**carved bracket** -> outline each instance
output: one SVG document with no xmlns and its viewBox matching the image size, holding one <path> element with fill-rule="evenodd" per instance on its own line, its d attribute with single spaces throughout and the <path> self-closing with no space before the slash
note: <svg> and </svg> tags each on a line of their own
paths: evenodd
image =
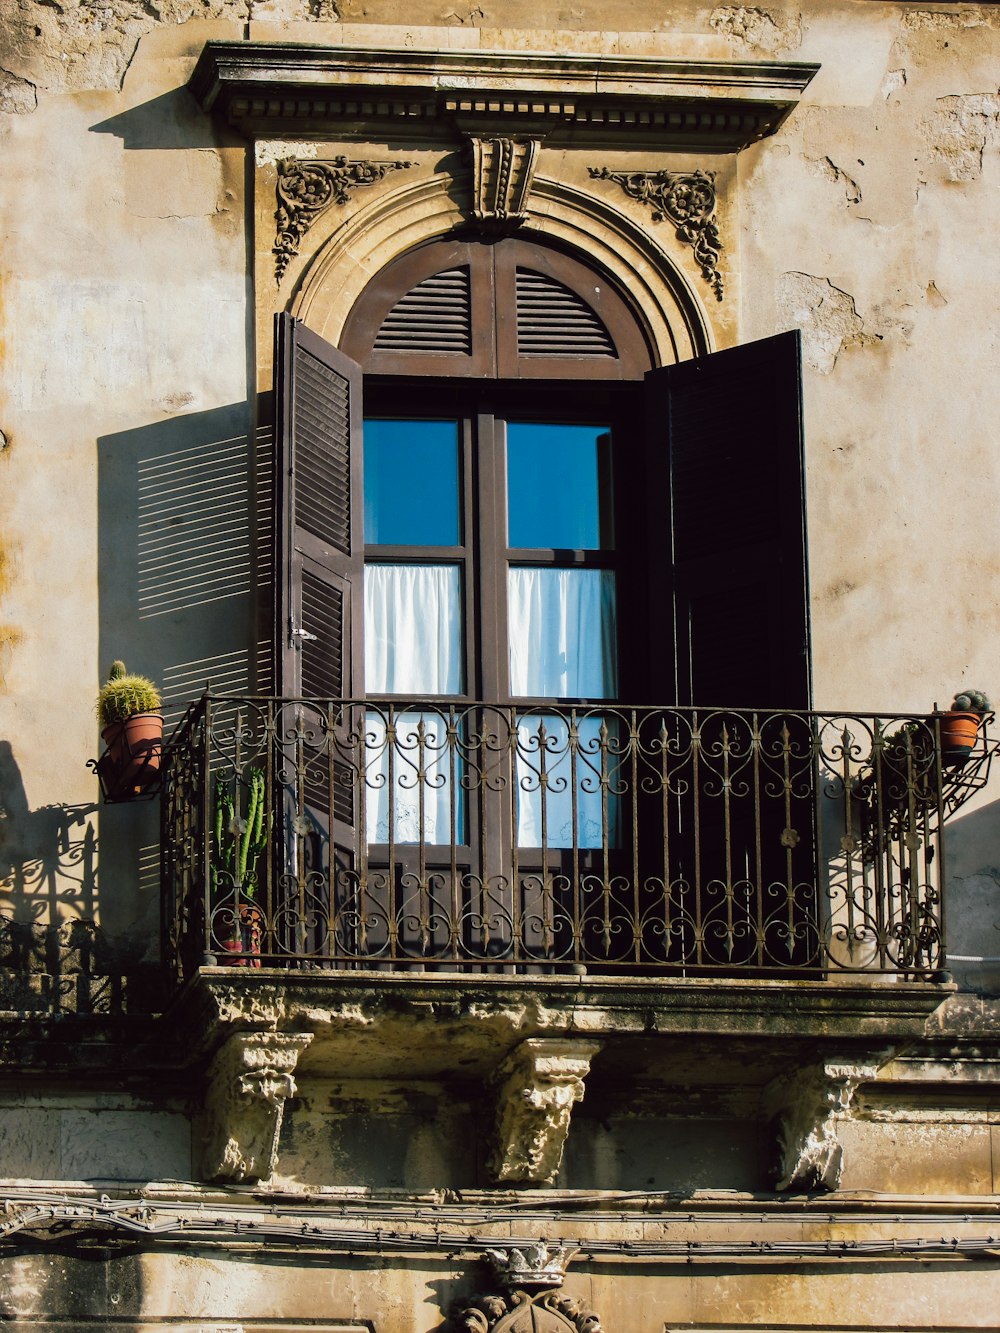
<svg viewBox="0 0 1000 1333">
<path fill-rule="evenodd" d="M 498 1099 L 494 1149 L 489 1166 L 496 1182 L 551 1183 L 559 1171 L 574 1104 L 584 1097 L 584 1080 L 600 1044 L 581 1040 L 536 1038 L 523 1041 L 497 1071 Z"/>
<path fill-rule="evenodd" d="M 343 155 L 329 161 L 305 160 L 289 157 L 278 161 L 276 188 L 277 207 L 275 214 L 277 230 L 274 246 L 276 282 L 280 284 L 291 258 L 299 253 L 299 243 L 318 217 L 333 204 L 345 205 L 356 188 L 375 185 L 384 179 L 389 171 L 410 168 L 414 163 L 401 160 L 381 162 L 363 161 L 350 161 Z"/>
<path fill-rule="evenodd" d="M 473 165 L 473 219 L 491 229 L 513 230 L 527 219 L 527 205 L 541 142 L 538 138 L 516 139 L 505 137 L 479 137 L 471 134 L 467 136 Z"/>
<path fill-rule="evenodd" d="M 300 1055 L 312 1039 L 312 1034 L 241 1033 L 231 1036 L 220 1049 L 209 1066 L 203 1114 L 201 1173 L 204 1180 L 237 1183 L 250 1183 L 270 1177 L 274 1169 L 285 1101 L 296 1092 L 293 1074 Z"/>
<path fill-rule="evenodd" d="M 489 1249 L 483 1257 L 493 1268 L 496 1279 L 504 1294 L 484 1293 L 458 1303 L 451 1311 L 450 1326 L 456 1333 L 522 1333 L 526 1328 L 541 1333 L 603 1333 L 599 1317 L 576 1300 L 565 1296 L 553 1289 L 561 1286 L 567 1266 L 577 1250 L 536 1244 L 502 1251 Z"/>
<path fill-rule="evenodd" d="M 843 1167 L 843 1149 L 837 1137 L 837 1121 L 848 1112 L 856 1087 L 877 1076 L 879 1065 L 825 1062 L 779 1078 L 766 1089 L 766 1106 L 778 1125 L 778 1157 L 776 1189 L 782 1191 L 794 1189 L 798 1191 L 834 1190 L 838 1189 Z"/>
<path fill-rule="evenodd" d="M 607 168 L 590 167 L 590 178 L 615 181 L 632 198 L 651 207 L 654 221 L 667 220 L 674 225 L 679 239 L 692 246 L 703 277 L 721 302 L 724 294 L 723 278 L 717 267 L 723 247 L 719 234 L 715 216 L 716 203 L 715 174 L 702 172 L 684 173 L 667 171 L 649 172 L 614 172 Z"/>
</svg>

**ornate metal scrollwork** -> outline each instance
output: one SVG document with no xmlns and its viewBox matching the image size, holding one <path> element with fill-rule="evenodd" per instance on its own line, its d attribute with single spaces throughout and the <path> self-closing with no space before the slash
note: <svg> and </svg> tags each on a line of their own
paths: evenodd
<svg viewBox="0 0 1000 1333">
<path fill-rule="evenodd" d="M 274 246 L 276 282 L 280 282 L 291 260 L 299 251 L 299 244 L 318 216 L 334 203 L 343 205 L 348 202 L 354 189 L 377 184 L 392 170 L 406 169 L 415 164 L 402 160 L 382 162 L 350 161 L 343 155 L 328 161 L 311 160 L 303 161 L 293 157 L 281 159 L 277 164 L 276 198 L 277 204 L 275 215 L 277 228 Z"/>
<path fill-rule="evenodd" d="M 675 226 L 678 238 L 692 246 L 703 277 L 721 302 L 724 292 L 723 279 L 717 266 L 723 248 L 714 214 L 716 206 L 715 174 L 698 170 L 692 173 L 672 172 L 667 170 L 644 172 L 616 172 L 606 168 L 590 167 L 590 178 L 616 181 L 630 197 L 651 207 L 654 221 L 668 220 Z"/>
</svg>

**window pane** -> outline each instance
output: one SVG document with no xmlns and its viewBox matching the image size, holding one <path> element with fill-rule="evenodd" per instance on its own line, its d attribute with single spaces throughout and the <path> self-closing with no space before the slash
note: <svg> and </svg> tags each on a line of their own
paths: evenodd
<svg viewBox="0 0 1000 1333">
<path fill-rule="evenodd" d="M 507 428 L 508 543 L 509 547 L 582 550 L 605 549 L 613 546 L 611 468 L 611 439 L 608 426 L 509 422 Z"/>
<path fill-rule="evenodd" d="M 463 687 L 463 658 L 464 646 L 460 566 L 454 565 L 368 564 L 365 569 L 365 684 L 367 692 L 416 695 L 461 694 Z"/>
<path fill-rule="evenodd" d="M 508 572 L 508 624 L 510 655 L 510 686 L 513 696 L 597 699 L 612 698 L 617 694 L 616 609 L 615 573 L 605 570 L 546 568 L 511 566 Z"/>
<path fill-rule="evenodd" d="M 369 418 L 364 421 L 364 451 L 365 539 L 367 543 L 410 545 L 458 545 L 461 540 L 459 493 L 459 434 L 457 421 L 437 420 L 393 420 Z"/>
</svg>

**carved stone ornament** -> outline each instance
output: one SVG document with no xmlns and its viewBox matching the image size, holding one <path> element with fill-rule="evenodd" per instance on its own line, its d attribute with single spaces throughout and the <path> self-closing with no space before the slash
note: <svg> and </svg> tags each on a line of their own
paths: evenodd
<svg viewBox="0 0 1000 1333">
<path fill-rule="evenodd" d="M 674 225 L 679 239 L 692 246 L 703 277 L 721 302 L 724 294 L 723 278 L 717 267 L 723 247 L 714 214 L 716 206 L 715 174 L 698 171 L 691 173 L 671 172 L 666 170 L 645 172 L 616 172 L 606 168 L 590 167 L 591 178 L 615 181 L 631 197 L 651 207 L 654 222 L 666 220 Z"/>
<path fill-rule="evenodd" d="M 543 1289 L 561 1286 L 564 1280 L 566 1267 L 578 1251 L 575 1247 L 560 1247 L 536 1243 L 519 1247 L 513 1246 L 506 1249 L 488 1249 L 483 1256 L 491 1266 L 499 1285 L 505 1288 Z"/>
<path fill-rule="evenodd" d="M 473 216 L 477 222 L 495 229 L 511 230 L 521 225 L 527 218 L 527 203 L 540 147 L 540 140 L 535 138 L 519 139 L 504 137 L 478 137 L 470 135 L 469 141 L 473 167 Z"/>
<path fill-rule="evenodd" d="M 603 1333 L 599 1317 L 576 1300 L 553 1289 L 562 1284 L 566 1267 L 577 1250 L 534 1244 L 505 1251 L 489 1250 L 483 1255 L 493 1268 L 504 1294 L 484 1293 L 458 1303 L 451 1311 L 450 1327 L 455 1333 Z"/>
<path fill-rule="evenodd" d="M 277 162 L 276 198 L 277 204 L 275 215 L 277 230 L 274 246 L 276 282 L 280 282 L 292 257 L 298 254 L 300 241 L 319 216 L 334 203 L 343 205 L 348 202 L 354 189 L 377 184 L 392 170 L 406 169 L 415 164 L 401 160 L 381 162 L 363 161 L 350 161 L 343 155 L 329 161 L 301 160 L 291 156 Z"/>
<path fill-rule="evenodd" d="M 775 1081 L 767 1091 L 768 1108 L 778 1123 L 778 1158 L 776 1190 L 807 1192 L 822 1190 L 832 1191 L 838 1189 L 843 1167 L 843 1148 L 837 1137 L 837 1120 L 848 1112 L 855 1090 L 860 1084 L 877 1077 L 878 1064 L 826 1063 L 805 1068 Z"/>
<path fill-rule="evenodd" d="M 574 1104 L 584 1097 L 584 1081 L 594 1055 L 600 1049 L 598 1043 L 580 1040 L 536 1038 L 523 1041 L 497 1071 L 498 1099 L 494 1149 L 489 1166 L 496 1183 L 551 1183 L 558 1174 Z"/>
<path fill-rule="evenodd" d="M 293 1075 L 300 1055 L 312 1039 L 312 1034 L 239 1033 L 228 1038 L 209 1066 L 202 1122 L 202 1178 L 208 1181 L 249 1184 L 272 1176 L 285 1103 L 296 1091 Z"/>
</svg>

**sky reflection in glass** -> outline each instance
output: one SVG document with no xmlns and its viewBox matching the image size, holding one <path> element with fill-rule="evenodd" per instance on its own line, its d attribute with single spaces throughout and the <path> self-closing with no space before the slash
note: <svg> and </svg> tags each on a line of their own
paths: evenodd
<svg viewBox="0 0 1000 1333">
<path fill-rule="evenodd" d="M 460 544 L 459 473 L 458 423 L 453 420 L 416 420 L 367 418 L 364 423 L 364 453 L 365 541 L 372 544 L 452 546 Z"/>
<path fill-rule="evenodd" d="M 508 422 L 507 433 L 508 545 L 513 548 L 549 548 L 575 550 L 608 549 L 613 543 L 611 494 L 610 435 L 608 426 L 596 425 Z"/>
</svg>

